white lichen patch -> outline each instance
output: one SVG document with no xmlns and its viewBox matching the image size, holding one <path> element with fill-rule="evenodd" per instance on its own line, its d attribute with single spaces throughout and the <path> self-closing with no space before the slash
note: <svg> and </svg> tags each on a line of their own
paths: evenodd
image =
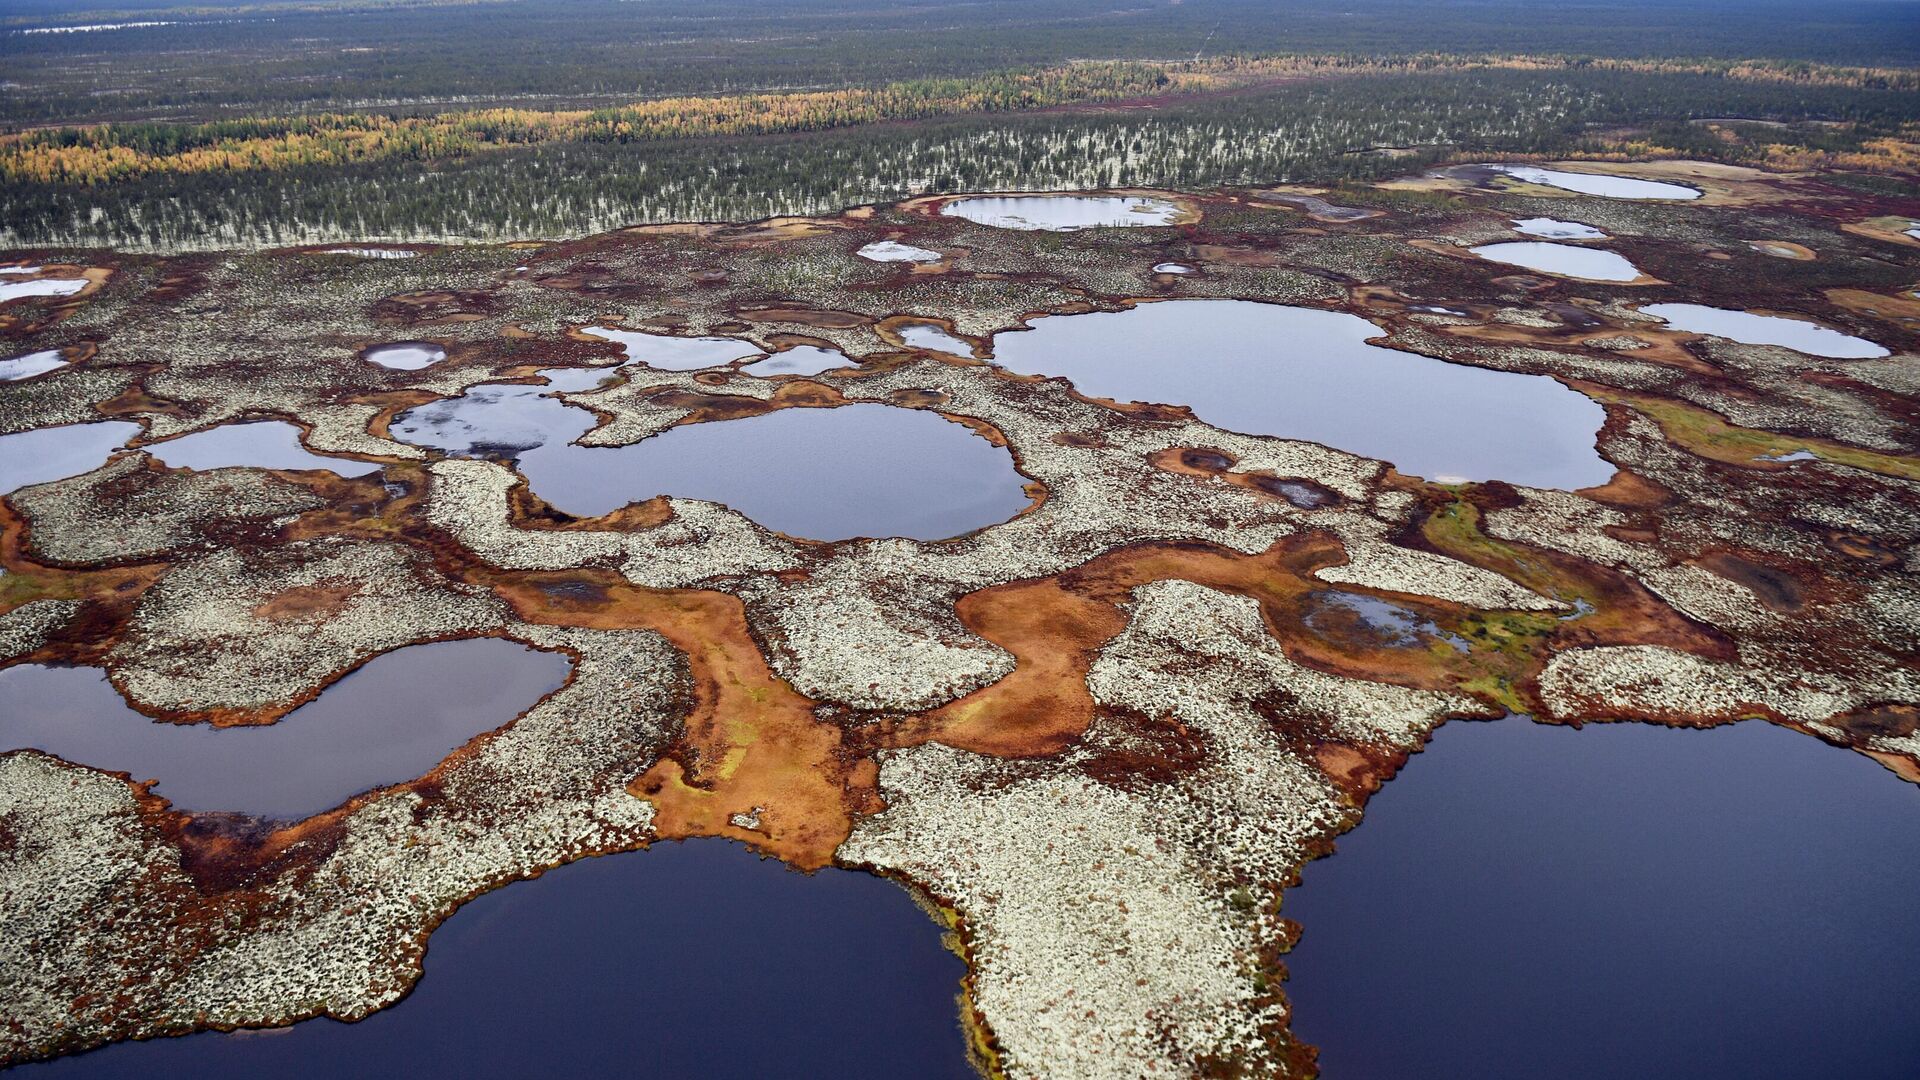
<svg viewBox="0 0 1920 1080">
<path fill-rule="evenodd" d="M 381 652 L 422 641 L 497 631 L 503 627 L 504 607 L 487 593 L 448 581 L 415 551 L 397 544 L 317 539 L 262 549 L 227 548 L 177 564 L 141 599 L 126 637 L 107 657 L 114 682 L 138 705 L 172 712 L 270 708 L 307 696 L 341 672 Z"/>
<path fill-rule="evenodd" d="M 8 499 L 27 520 L 33 551 L 45 558 L 65 564 L 97 564 L 160 556 L 177 550 L 212 546 L 220 542 L 207 536 L 211 528 L 224 528 L 229 542 L 240 529 L 258 529 L 277 518 L 319 508 L 325 502 L 303 488 L 256 469 L 234 468 L 200 472 L 172 472 L 149 469 L 146 454 L 131 454 L 116 459 L 92 473 L 16 491 Z"/>
<path fill-rule="evenodd" d="M 1257 953 L 1281 933 L 1272 898 L 1319 842 L 1351 823 L 1351 806 L 1314 764 L 1286 747 L 1275 722 L 1392 746 L 1409 746 L 1459 702 L 1441 695 L 1359 683 L 1300 669 L 1266 638 L 1255 603 L 1182 582 L 1160 582 L 1138 589 L 1129 628 L 1104 650 L 1088 679 L 1097 700 L 1109 708 L 1077 748 L 1054 760 L 1007 762 L 932 745 L 887 756 L 880 783 L 889 809 L 860 823 L 839 854 L 847 861 L 904 872 L 962 915 L 973 962 L 973 1001 L 998 1039 L 1002 1064 L 1013 1077 L 1130 1077 L 1197 1072 L 1204 1063 L 1233 1062 L 1252 1076 L 1276 1071 L 1274 1036 L 1286 1019 L 1284 1007 L 1268 990 Z M 1141 742 L 1138 724 L 1180 724 L 1202 752 L 1173 782 L 1150 776 L 1101 782 L 1085 774 L 1088 764 Z M 1288 694 L 1298 711 L 1278 719 L 1256 711 L 1255 702 L 1277 692 Z"/>
<path fill-rule="evenodd" d="M 0 614 L 0 663 L 31 652 L 43 645 L 52 633 L 66 623 L 81 606 L 79 600 L 43 599 L 29 602 Z"/>
<path fill-rule="evenodd" d="M 1554 719 L 1581 720 L 1600 710 L 1612 715 L 1691 718 L 1706 722 L 1733 720 L 1767 711 L 1800 722 L 1823 721 L 1873 701 L 1920 700 L 1920 675 L 1910 670 L 1888 669 L 1876 678 L 1853 680 L 1779 667 L 1719 662 L 1657 646 L 1620 646 L 1569 651 L 1553 658 L 1541 676 L 1541 694 Z"/>
</svg>

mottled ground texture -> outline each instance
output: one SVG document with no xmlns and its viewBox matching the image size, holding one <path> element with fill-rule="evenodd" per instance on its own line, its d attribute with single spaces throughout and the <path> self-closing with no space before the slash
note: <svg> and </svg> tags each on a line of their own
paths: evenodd
<svg viewBox="0 0 1920 1080">
<path fill-rule="evenodd" d="M 1461 173 L 1326 194 L 1349 215 L 1236 191 L 1187 196 L 1178 226 L 1015 233 L 938 215 L 938 199 L 814 220 L 639 229 L 544 245 L 420 249 L 414 259 L 362 259 L 302 251 L 153 258 L 64 250 L 0 256 L 90 285 L 78 295 L 0 305 L 5 356 L 61 348 L 71 365 L 0 385 L 0 435 L 103 418 L 137 421 L 143 434 L 97 469 L 0 500 L 0 664 L 99 664 L 135 707 L 164 723 L 270 724 L 373 656 L 419 642 L 493 635 L 569 654 L 572 680 L 510 724 L 461 746 L 428 774 L 296 823 L 178 812 L 134 781 L 20 748 L 0 758 L 0 1065 L 160 1034 L 364 1015 L 397 1001 L 417 977 L 427 934 L 468 897 L 573 859 L 677 836 L 727 836 L 801 867 L 860 866 L 910 882 L 947 915 L 970 967 L 965 1007 L 979 1065 L 1006 1077 L 1310 1076 L 1315 1053 L 1289 1036 L 1282 957 L 1300 929 L 1281 916 L 1281 893 L 1446 718 L 1524 712 L 1551 724 L 1604 718 L 1699 726 L 1762 716 L 1920 779 L 1920 306 L 1920 248 L 1847 225 L 1920 213 L 1920 201 L 1865 197 L 1809 177 L 1670 163 L 1621 170 L 1699 185 L 1707 196 L 1686 204 L 1619 202 Z M 1575 492 L 1425 481 L 1337 448 L 1211 428 L 1175 402 L 1113 403 L 992 367 L 990 336 L 1031 318 L 1184 297 L 1223 297 L 1349 311 L 1380 326 L 1378 344 L 1457 364 L 1553 377 L 1606 408 L 1597 448 L 1620 471 L 1606 485 Z M 866 401 L 937 411 L 1009 449 L 1035 501 L 1014 519 L 950 541 L 858 540 L 827 545 L 780 535 L 717 503 L 663 497 L 584 521 L 543 504 L 502 457 L 449 459 L 388 437 L 396 412 L 546 368 L 608 368 L 610 381 L 567 396 L 599 418 L 583 444 L 622 446 L 679 426 Z M 854 365 L 809 377 L 623 367 L 620 346 L 583 328 L 609 326 L 843 350 Z M 381 464 L 379 472 L 170 470 L 137 446 L 232 421 L 292 421 L 312 452 Z M 1636 309 L 1667 301 L 1809 317 L 1888 347 L 1885 359 L 1835 360 L 1678 332 Z M 1531 216 L 1584 222 L 1645 273 L 1639 283 L 1608 284 L 1516 272 L 1467 254 Z M 413 372 L 367 363 L 363 350 L 390 341 L 437 342 L 448 358 Z M 889 240 L 937 252 L 938 261 L 878 264 L 856 252 Z M 914 322 L 958 334 L 927 352 L 901 335 Z M 1448 417 L 1460 440 L 1501 441 L 1471 414 Z"/>
</svg>

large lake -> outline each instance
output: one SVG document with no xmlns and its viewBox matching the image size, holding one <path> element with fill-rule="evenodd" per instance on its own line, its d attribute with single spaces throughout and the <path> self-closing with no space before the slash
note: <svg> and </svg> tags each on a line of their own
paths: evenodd
<svg viewBox="0 0 1920 1080">
<path fill-rule="evenodd" d="M 1435 480 L 1505 480 L 1527 485 L 1570 489 L 1605 483 L 1615 471 L 1594 447 L 1605 413 L 1599 404 L 1547 377 L 1486 370 L 1368 344 L 1382 329 L 1353 314 L 1234 300 L 1153 302 L 1120 312 L 1034 318 L 1031 329 L 994 336 L 994 362 L 1014 372 L 1065 377 L 1084 395 L 1119 400 L 1190 406 L 1199 419 L 1233 431 L 1308 440 L 1392 462 L 1402 471 Z"/>
<path fill-rule="evenodd" d="M 648 851 L 585 860 L 481 896 L 459 910 L 431 939 L 422 982 L 404 1002 L 352 1025 L 321 1018 L 274 1032 L 202 1035 L 112 1046 L 87 1054 L 17 1069 L 22 1079 L 153 1080 L 157 1077 L 443 1078 L 618 1077 L 766 1080 L 791 1077 L 971 1079 L 957 1003 L 962 964 L 941 946 L 941 929 L 896 885 L 871 875 L 834 869 L 804 876 L 721 841 L 658 844 Z"/>
<path fill-rule="evenodd" d="M 1286 895 L 1282 912 L 1305 929 L 1288 961 L 1297 1035 L 1321 1047 L 1325 1076 L 1403 1080 L 1806 1080 L 1911 1080 L 1920 1061 L 1920 1026 L 1912 1022 L 1920 993 L 1920 923 L 1906 909 L 1920 890 L 1920 792 L 1865 758 L 1757 720 L 1703 732 L 1638 725 L 1542 726 L 1516 718 L 1488 723 L 1451 722 L 1369 803 L 1364 821 Z"/>
</svg>

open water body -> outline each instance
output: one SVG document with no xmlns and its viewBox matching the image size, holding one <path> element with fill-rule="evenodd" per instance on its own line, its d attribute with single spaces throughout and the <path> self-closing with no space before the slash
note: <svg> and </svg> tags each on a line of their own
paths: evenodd
<svg viewBox="0 0 1920 1080">
<path fill-rule="evenodd" d="M 1166 199 L 1140 196 L 1038 195 L 1034 196 L 971 196 L 950 201 L 940 206 L 940 214 L 994 227 L 1031 231 L 1071 231 L 1099 227 L 1166 226 L 1179 218 L 1182 208 Z"/>
<path fill-rule="evenodd" d="M 1542 217 L 1513 220 L 1513 229 L 1521 234 L 1549 240 L 1601 240 L 1609 238 L 1607 233 L 1587 224 Z"/>
<path fill-rule="evenodd" d="M 368 349 L 364 358 L 369 362 L 394 370 L 420 370 L 446 359 L 446 351 L 438 345 L 430 342 L 400 342 Z"/>
<path fill-rule="evenodd" d="M 300 443 L 300 428 L 283 420 L 226 424 L 150 445 L 144 449 L 168 467 L 206 471 L 234 466 L 284 470 L 325 470 L 344 477 L 356 477 L 380 470 L 380 464 L 339 457 L 312 454 Z"/>
<path fill-rule="evenodd" d="M 565 656 L 497 639 L 472 639 L 411 646 L 377 656 L 322 692 L 319 697 L 270 725 L 221 728 L 156 722 L 134 710 L 97 668 L 24 665 L 0 670 L 0 751 L 33 747 L 75 763 L 160 781 L 153 790 L 182 810 L 235 812 L 265 818 L 296 820 L 333 808 L 359 792 L 419 777 L 471 737 L 507 723 L 565 682 L 571 665 Z"/>
<path fill-rule="evenodd" d="M 1470 249 L 1475 254 L 1490 261 L 1563 276 L 1605 282 L 1629 282 L 1641 277 L 1640 270 L 1624 257 L 1614 252 L 1559 243 L 1535 241 L 1515 241 L 1476 246 Z"/>
<path fill-rule="evenodd" d="M 36 297 L 65 297 L 74 295 L 85 289 L 88 283 L 86 279 L 41 278 L 32 280 L 13 282 L 0 282 L 0 303 L 18 299 Z"/>
<path fill-rule="evenodd" d="M 1875 343 L 1810 321 L 1693 304 L 1654 304 L 1640 308 L 1642 312 L 1662 319 L 1674 329 L 1720 337 L 1747 344 L 1780 346 L 1811 355 L 1832 358 L 1875 358 L 1890 355 L 1887 349 Z"/>
<path fill-rule="evenodd" d="M 60 349 L 48 349 L 20 355 L 0 360 L 0 382 L 22 380 L 64 368 L 69 363 Z"/>
<path fill-rule="evenodd" d="M 689 337 L 597 326 L 582 331 L 587 335 L 615 342 L 622 346 L 630 362 L 642 363 L 655 369 L 681 371 L 702 369 L 762 355 L 762 350 L 751 342 L 728 337 Z"/>
<path fill-rule="evenodd" d="M 116 449 L 121 448 L 140 431 L 140 425 L 127 421 L 101 421 L 39 428 L 0 436 L 0 497 L 22 488 L 82 474 L 100 467 Z"/>
<path fill-rule="evenodd" d="M 580 516 L 595 516 L 660 494 L 724 503 L 769 529 L 815 540 L 897 536 L 923 540 L 945 539 L 1009 519 L 1030 504 L 1010 453 L 963 426 L 930 412 L 876 404 L 856 404 L 828 409 L 787 409 L 749 418 L 677 427 L 623 448 L 593 448 L 550 444 L 521 455 L 518 463 L 534 491 L 558 509 Z"/>
<path fill-rule="evenodd" d="M 1127 311 L 1036 318 L 1030 330 L 995 335 L 994 362 L 1017 373 L 1067 377 L 1082 394 L 1103 398 L 1190 406 L 1201 420 L 1233 431 L 1308 440 L 1392 462 L 1403 472 L 1437 480 L 1505 480 L 1526 485 L 1572 489 L 1604 483 L 1615 471 L 1594 447 L 1605 413 L 1596 402 L 1548 378 L 1471 367 L 1366 344 L 1381 328 L 1353 314 L 1231 300 L 1185 300 L 1143 304 Z"/>
<path fill-rule="evenodd" d="M 1492 168 L 1525 182 L 1555 187 L 1578 193 L 1625 200 L 1665 200 L 1686 201 L 1700 198 L 1703 193 L 1698 189 L 1682 184 L 1611 175 L 1580 173 L 1518 165 L 1497 165 Z"/>
<path fill-rule="evenodd" d="M 869 243 L 857 250 L 856 254 L 871 261 L 890 262 L 930 263 L 939 261 L 943 256 L 938 252 L 924 248 L 895 241 L 888 240 Z"/>
<path fill-rule="evenodd" d="M 723 503 L 770 529 L 814 540 L 899 536 L 925 540 L 944 539 L 1005 521 L 1030 503 L 1009 451 L 932 412 L 875 404 L 857 404 L 828 409 L 788 409 L 746 418 L 676 427 L 631 445 L 615 448 L 578 446 L 572 442 L 595 425 L 593 414 L 545 395 L 546 387 L 493 385 L 401 413 L 390 428 L 398 439 L 458 456 L 513 458 L 535 494 L 565 513 L 593 517 L 661 494 Z"/>
<path fill-rule="evenodd" d="M 1305 929 L 1288 961 L 1295 1033 L 1321 1047 L 1324 1075 L 1402 1080 L 1641 1080 L 1684 1077 L 1690 1080 L 1910 1080 L 1920 1059 L 1920 1026 L 1912 1023 L 1912 1002 L 1920 999 L 1920 926 L 1905 906 L 1920 890 L 1920 792 L 1867 759 L 1757 720 L 1700 732 L 1630 724 L 1559 728 L 1513 718 L 1489 723 L 1451 722 L 1369 803 L 1364 820 L 1329 859 L 1309 864 L 1282 909 Z"/>
<path fill-rule="evenodd" d="M 699 1077 L 705 1080 L 830 1077 L 852 1080 L 971 1080 L 957 1002 L 962 964 L 941 946 L 941 929 L 897 886 L 875 876 L 837 869 L 804 876 L 721 841 L 693 841 L 581 861 L 479 897 L 460 909 L 431 937 L 423 979 L 406 1001 L 351 1025 L 321 1018 L 275 1032 L 200 1035 L 115 1046 L 17 1070 L 22 1080 L 151 1080 L 155 1077 L 308 1077 L 401 1076 L 453 1080 L 519 1080 L 526 1077 Z"/>
</svg>

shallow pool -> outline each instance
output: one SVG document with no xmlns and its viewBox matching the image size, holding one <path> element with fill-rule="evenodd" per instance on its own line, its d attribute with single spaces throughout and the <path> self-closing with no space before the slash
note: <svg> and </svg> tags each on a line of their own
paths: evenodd
<svg viewBox="0 0 1920 1080">
<path fill-rule="evenodd" d="M 1030 330 L 998 334 L 993 340 L 995 363 L 1018 373 L 1066 377 L 1083 394 L 1103 398 L 1190 406 L 1199 418 L 1239 432 L 1309 440 L 1391 462 L 1407 473 L 1445 481 L 1502 479 L 1533 486 L 1575 488 L 1604 483 L 1614 471 L 1594 447 L 1605 413 L 1597 403 L 1549 378 L 1480 369 L 1368 344 L 1382 329 L 1349 313 L 1230 300 L 1175 300 L 1141 305 L 1128 311 L 1035 318 Z"/>
<path fill-rule="evenodd" d="M 799 346 L 769 355 L 766 359 L 743 366 L 740 370 L 747 374 L 758 376 L 793 375 L 808 376 L 853 365 L 853 361 L 837 349 L 814 346 Z"/>
<path fill-rule="evenodd" d="M 420 370 L 444 360 L 447 354 L 444 348 L 431 342 L 401 342 L 376 347 L 366 351 L 364 359 L 379 366 L 397 370 Z"/>
<path fill-rule="evenodd" d="M 595 516 L 660 494 L 723 503 L 770 529 L 815 540 L 897 536 L 925 540 L 948 538 L 1004 521 L 1030 504 L 1010 453 L 964 426 L 931 412 L 876 404 L 857 404 L 828 409 L 794 408 L 746 418 L 677 427 L 629 446 L 614 448 L 581 447 L 552 442 L 519 455 L 518 464 L 534 492 L 556 508 L 577 516 Z"/>
<path fill-rule="evenodd" d="M 494 638 L 411 645 L 376 657 L 272 725 L 222 728 L 156 722 L 134 710 L 97 668 L 26 665 L 0 670 L 0 751 L 32 747 L 78 764 L 159 780 L 154 790 L 181 810 L 230 812 L 294 821 L 335 807 L 356 793 L 420 776 L 473 736 L 505 724 L 564 683 L 571 665 L 565 656 Z"/>
<path fill-rule="evenodd" d="M 60 349 L 49 349 L 15 356 L 0 361 L 0 381 L 19 381 L 56 370 L 69 365 Z"/>
<path fill-rule="evenodd" d="M 895 241 L 880 241 L 867 244 L 857 250 L 856 254 L 871 261 L 882 262 L 931 263 L 940 261 L 943 257 L 939 252 Z"/>
<path fill-rule="evenodd" d="M 1700 198 L 1703 193 L 1698 189 L 1681 184 L 1612 175 L 1573 172 L 1521 165 L 1496 165 L 1491 168 L 1525 182 L 1555 187 L 1583 194 L 1630 200 L 1691 200 Z"/>
<path fill-rule="evenodd" d="M 1889 355 L 1889 350 L 1874 343 L 1811 321 L 1693 304 L 1652 304 L 1638 310 L 1663 320 L 1674 329 L 1720 337 L 1747 344 L 1780 346 L 1811 355 L 1832 358 L 1875 358 Z"/>
<path fill-rule="evenodd" d="M 1172 225 L 1181 217 L 1182 209 L 1170 200 L 1139 196 L 1036 195 L 1032 196 L 971 196 L 950 201 L 940 206 L 940 214 L 994 227 L 1033 231 L 1070 231 L 1098 227 L 1160 226 Z"/>
<path fill-rule="evenodd" d="M 1556 243 L 1523 241 L 1498 243 L 1476 246 L 1470 249 L 1475 254 L 1489 261 L 1562 276 L 1605 282 L 1631 282 L 1642 275 L 1630 261 L 1615 252 Z"/>
<path fill-rule="evenodd" d="M 1697 1080 L 1909 1080 L 1920 1057 L 1920 1028 L 1911 1023 L 1911 1002 L 1920 996 L 1920 926 L 1904 909 L 1920 886 L 1920 792 L 1862 757 L 1756 720 L 1705 732 L 1638 725 L 1544 726 L 1516 718 L 1488 723 L 1452 722 L 1369 802 L 1364 821 L 1285 895 L 1283 913 L 1304 927 L 1300 944 L 1286 959 L 1296 1035 L 1321 1047 L 1324 1075 L 1426 1080 L 1622 1080 L 1663 1076 Z"/>
<path fill-rule="evenodd" d="M 1516 219 L 1512 222 L 1514 230 L 1522 234 L 1552 240 L 1599 240 L 1608 238 L 1608 233 L 1586 224 L 1543 217 Z"/>
<path fill-rule="evenodd" d="M 302 445 L 300 429 L 289 422 L 277 420 L 226 424 L 144 447 L 151 455 L 169 468 L 185 468 L 202 471 L 233 467 L 291 470 L 325 470 L 344 477 L 356 477 L 380 470 L 380 464 L 311 453 Z"/>
<path fill-rule="evenodd" d="M 659 370 L 694 370 L 726 364 L 739 360 L 762 355 L 763 351 L 751 342 L 727 337 L 691 337 L 597 326 L 584 329 L 583 334 L 620 343 L 628 358 L 628 362 L 641 363 Z"/>
<path fill-rule="evenodd" d="M 74 295 L 85 289 L 90 283 L 84 279 L 41 278 L 32 280 L 15 282 L 0 282 L 0 303 L 17 299 L 33 297 L 65 297 Z"/>
<path fill-rule="evenodd" d="M 104 464 L 113 451 L 122 447 L 141 431 L 138 424 L 126 421 L 103 421 L 41 428 L 0 436 L 0 496 L 20 488 L 87 473 Z"/>
</svg>

